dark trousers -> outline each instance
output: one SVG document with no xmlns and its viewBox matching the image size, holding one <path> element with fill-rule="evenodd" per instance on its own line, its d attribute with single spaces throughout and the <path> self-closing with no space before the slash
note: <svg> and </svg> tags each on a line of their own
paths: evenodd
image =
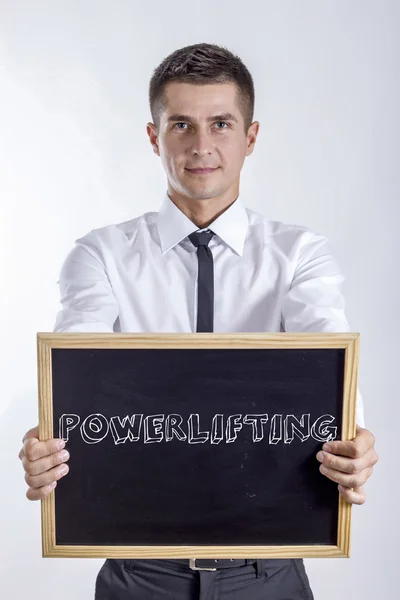
<svg viewBox="0 0 400 600">
<path fill-rule="evenodd" d="M 160 559 L 107 559 L 97 575 L 95 591 L 95 600 L 261 600 L 314 600 L 302 559 L 271 559 L 259 560 L 254 564 L 231 568 L 225 568 L 214 571 L 194 571 L 183 561 Z"/>
</svg>

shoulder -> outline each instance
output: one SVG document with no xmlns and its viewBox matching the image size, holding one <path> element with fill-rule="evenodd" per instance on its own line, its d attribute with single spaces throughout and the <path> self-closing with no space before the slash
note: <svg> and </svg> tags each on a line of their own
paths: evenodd
<svg viewBox="0 0 400 600">
<path fill-rule="evenodd" d="M 150 232 L 157 222 L 157 217 L 158 213 L 154 211 L 145 213 L 126 221 L 107 225 L 93 229 L 82 236 L 75 240 L 76 247 L 85 247 L 89 252 L 101 255 L 108 251 L 113 251 L 120 246 L 128 244 L 132 245 L 139 234 L 145 231 Z"/>
<path fill-rule="evenodd" d="M 265 244 L 270 244 L 286 254 L 286 255 L 296 253 L 300 254 L 305 251 L 323 247 L 327 250 L 330 246 L 330 242 L 327 236 L 303 224 L 294 224 L 268 218 L 267 216 L 246 207 L 249 220 L 250 234 L 258 235 L 262 238 Z"/>
</svg>

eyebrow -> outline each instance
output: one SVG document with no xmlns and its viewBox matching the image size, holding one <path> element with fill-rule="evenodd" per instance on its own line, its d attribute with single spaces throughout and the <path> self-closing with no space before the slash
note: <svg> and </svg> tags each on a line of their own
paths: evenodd
<svg viewBox="0 0 400 600">
<path fill-rule="evenodd" d="M 237 123 L 238 121 L 234 115 L 230 113 L 226 113 L 218 115 L 207 118 L 207 122 L 218 121 L 233 121 Z M 168 117 L 168 122 L 189 121 L 194 120 L 190 116 L 181 114 L 175 114 Z"/>
</svg>

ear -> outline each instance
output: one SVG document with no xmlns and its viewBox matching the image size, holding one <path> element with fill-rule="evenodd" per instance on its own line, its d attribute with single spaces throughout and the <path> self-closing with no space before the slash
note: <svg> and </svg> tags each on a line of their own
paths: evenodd
<svg viewBox="0 0 400 600">
<path fill-rule="evenodd" d="M 146 127 L 148 136 L 149 136 L 150 142 L 153 148 L 153 152 L 157 154 L 158 156 L 160 155 L 159 151 L 158 140 L 158 133 L 156 127 L 154 123 L 148 122 Z"/>
<path fill-rule="evenodd" d="M 248 156 L 253 152 L 257 137 L 259 129 L 260 124 L 257 120 L 250 125 L 247 135 L 247 149 L 246 156 Z"/>
</svg>

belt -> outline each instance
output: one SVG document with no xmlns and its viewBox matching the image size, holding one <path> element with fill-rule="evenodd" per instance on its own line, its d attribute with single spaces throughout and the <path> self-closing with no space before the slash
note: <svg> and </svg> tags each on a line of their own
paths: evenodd
<svg viewBox="0 0 400 600">
<path fill-rule="evenodd" d="M 215 571 L 221 568 L 228 568 L 239 567 L 256 563 L 256 559 L 193 559 L 189 559 L 189 567 L 193 570 L 202 570 Z M 187 564 L 188 560 L 183 560 L 181 561 Z"/>
</svg>

